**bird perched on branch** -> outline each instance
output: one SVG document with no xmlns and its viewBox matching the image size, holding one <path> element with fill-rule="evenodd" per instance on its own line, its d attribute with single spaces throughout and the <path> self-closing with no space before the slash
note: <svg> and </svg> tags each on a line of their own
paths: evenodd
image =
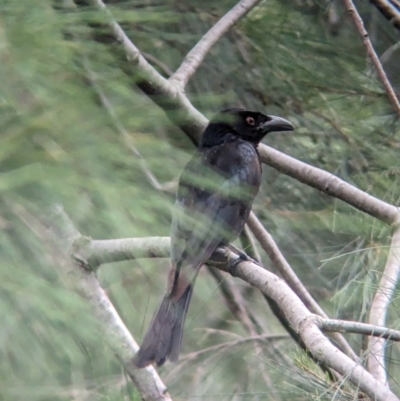
<svg viewBox="0 0 400 401">
<path fill-rule="evenodd" d="M 257 148 L 258 144 L 268 132 L 293 130 L 292 124 L 283 118 L 265 115 L 258 112 L 235 108 L 224 110 L 213 117 L 203 133 L 197 152 L 185 168 L 180 178 L 171 231 L 171 262 L 166 293 L 151 322 L 140 349 L 134 358 L 134 364 L 141 368 L 155 362 L 159 367 L 168 359 L 176 362 L 180 351 L 185 320 L 197 275 L 201 267 L 219 246 L 228 244 L 240 234 L 248 218 L 255 197 L 259 189 L 261 178 L 261 165 Z"/>
</svg>

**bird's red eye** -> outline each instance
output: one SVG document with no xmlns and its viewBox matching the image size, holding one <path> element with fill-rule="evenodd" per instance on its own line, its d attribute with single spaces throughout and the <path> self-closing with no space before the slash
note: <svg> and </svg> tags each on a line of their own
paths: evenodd
<svg viewBox="0 0 400 401">
<path fill-rule="evenodd" d="M 249 125 L 254 126 L 255 122 L 254 118 L 252 117 L 248 117 L 247 116 L 246 121 Z"/>
</svg>

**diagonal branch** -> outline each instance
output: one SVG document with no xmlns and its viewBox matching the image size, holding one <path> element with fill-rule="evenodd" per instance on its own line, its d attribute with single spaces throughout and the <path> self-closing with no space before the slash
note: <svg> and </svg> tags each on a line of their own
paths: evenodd
<svg viewBox="0 0 400 401">
<path fill-rule="evenodd" d="M 382 13 L 384 17 L 388 19 L 390 23 L 398 29 L 400 30 L 400 4 L 399 0 L 389 1 L 391 0 L 371 0 L 371 3 L 374 4 L 377 9 Z M 396 7 L 397 5 L 398 9 Z"/>
<path fill-rule="evenodd" d="M 211 266 L 207 266 L 209 272 L 216 280 L 228 307 L 231 312 L 249 333 L 252 338 L 258 336 L 257 328 L 254 322 L 256 321 L 255 316 L 247 305 L 240 289 L 230 280 L 231 278 L 226 276 L 219 270 Z M 270 387 L 273 386 L 273 381 L 267 371 L 263 370 L 260 374 L 263 378 L 266 386 Z M 262 349 L 258 343 L 254 341 L 254 350 L 257 355 L 261 354 Z M 275 344 L 271 344 L 274 351 L 278 350 Z M 281 401 L 280 396 L 275 401 Z M 266 334 L 265 330 L 263 334 Z M 286 334 L 285 338 L 287 338 Z"/>
<path fill-rule="evenodd" d="M 254 318 L 252 313 L 247 306 L 244 298 L 240 290 L 234 284 L 230 282 L 229 277 L 224 276 L 220 271 L 208 265 L 208 270 L 209 272 L 218 284 L 224 298 L 227 306 L 230 311 L 236 318 L 240 322 L 241 322 L 250 335 L 254 336 L 257 335 L 257 329 L 254 323 Z"/>
<path fill-rule="evenodd" d="M 180 362 L 186 363 L 206 354 L 212 351 L 213 353 L 226 350 L 229 348 L 246 343 L 251 342 L 267 342 L 269 347 L 271 343 L 277 340 L 286 340 L 290 338 L 287 334 L 282 335 L 278 334 L 274 335 L 270 334 L 263 334 L 261 335 L 255 335 L 248 337 L 241 338 L 228 342 L 218 344 L 187 354 L 180 358 Z"/>
<path fill-rule="evenodd" d="M 240 19 L 244 16 L 262 0 L 241 0 L 215 24 L 213 26 L 186 56 L 181 65 L 169 80 L 178 84 L 181 89 L 183 90 L 189 80 L 203 61 L 206 55 L 213 45 Z"/>
<path fill-rule="evenodd" d="M 339 373 L 364 392 L 372 399 L 379 401 L 399 401 L 397 397 L 382 383 L 376 379 L 359 364 L 353 361 L 334 346 L 322 333 L 315 322 L 315 316 L 308 311 L 297 296 L 282 279 L 254 263 L 247 261 L 242 261 L 235 268 L 235 275 L 258 289 L 279 304 L 293 328 L 297 331 L 314 357 Z M 135 249 L 139 249 L 136 238 L 122 240 L 94 241 L 89 238 L 81 238 L 75 241 L 74 254 L 75 258 L 79 260 L 82 255 L 86 255 L 89 260 L 101 261 L 100 256 L 93 253 L 94 249 L 100 250 L 103 243 L 105 246 L 101 254 L 107 260 L 111 260 L 104 251 L 107 247 L 110 251 L 112 243 L 119 245 L 124 244 L 123 252 L 119 256 L 115 249 L 111 252 L 119 261 L 124 257 L 135 256 L 133 250 L 128 250 L 128 243 L 134 245 Z M 166 256 L 169 250 L 167 246 L 170 239 L 163 240 L 147 238 L 140 240 L 141 254 L 151 254 L 158 250 L 160 256 Z M 228 248 L 220 248 L 212 257 L 211 263 L 225 272 L 229 271 L 227 260 L 237 260 L 238 255 Z M 145 243 L 149 244 L 151 249 L 142 249 Z M 86 245 L 90 251 L 83 250 Z M 162 242 L 163 247 L 157 242 Z"/>
<path fill-rule="evenodd" d="M 371 306 L 369 318 L 369 324 L 376 326 L 385 326 L 386 320 L 387 310 L 392 299 L 396 287 L 400 272 L 400 227 L 397 227 L 393 233 L 388 257 L 386 263 L 378 288 L 376 292 Z M 385 351 L 386 341 L 382 338 L 376 338 L 370 337 L 368 349 L 369 353 L 368 360 L 368 369 L 371 374 L 383 383 L 387 383 L 387 373 L 385 367 Z"/>
<path fill-rule="evenodd" d="M 268 271 L 253 263 L 249 262 L 242 262 L 237 267 L 235 272 L 237 277 L 241 278 L 272 298 L 276 302 L 280 304 L 291 324 L 300 335 L 313 356 L 342 375 L 348 378 L 350 382 L 357 386 L 370 397 L 375 400 L 390 401 L 397 401 L 399 400 L 390 390 L 362 368 L 363 367 L 353 361 L 337 349 L 320 331 L 312 321 L 312 315 L 291 290 L 284 281 Z M 225 271 L 229 270 L 225 265 Z"/>
<path fill-rule="evenodd" d="M 71 259 L 67 253 L 72 243 L 90 243 L 86 241 L 82 241 L 82 237 L 62 208 L 58 206 L 47 216 L 53 234 L 50 239 L 57 238 L 64 259 L 60 257 L 60 251 L 57 258 L 60 270 L 65 275 L 65 282 L 75 290 L 81 293 L 88 301 L 94 314 L 97 318 L 100 325 L 100 333 L 104 338 L 119 360 L 125 371 L 137 388 L 143 400 L 152 401 L 171 401 L 166 387 L 158 375 L 157 371 L 151 366 L 144 369 L 136 369 L 130 361 L 139 348 L 136 342 L 124 324 L 105 292 L 100 285 L 94 272 L 83 269 L 77 259 Z"/>
<path fill-rule="evenodd" d="M 139 167 L 148 181 L 156 190 L 163 191 L 173 191 L 175 186 L 176 186 L 174 182 L 170 182 L 163 184 L 159 182 L 150 169 L 146 161 L 135 146 L 131 137 L 126 129 L 117 116 L 115 110 L 102 88 L 98 82 L 97 74 L 92 70 L 87 59 L 84 59 L 83 63 L 88 75 L 88 78 L 93 88 L 97 94 L 102 105 L 108 113 L 112 122 L 117 130 L 123 138 L 126 145 L 131 152 L 136 156 L 139 161 Z"/>
<path fill-rule="evenodd" d="M 261 246 L 269 256 L 272 262 L 291 288 L 302 301 L 310 311 L 324 318 L 329 318 L 322 309 L 309 293 L 282 254 L 272 237 L 253 213 L 252 211 L 247 223 L 259 242 Z M 342 349 L 355 361 L 358 361 L 358 357 L 341 334 L 335 333 L 333 336 Z"/>
<path fill-rule="evenodd" d="M 291 177 L 320 191 L 337 198 L 362 211 L 388 224 L 394 224 L 400 221 L 400 209 L 365 192 L 346 182 L 333 174 L 300 161 L 266 145 L 259 146 L 259 151 L 262 162 Z"/>
<path fill-rule="evenodd" d="M 369 38 L 368 32 L 366 30 L 363 21 L 354 4 L 352 0 L 343 0 L 354 23 L 358 31 L 361 36 L 368 55 L 370 58 L 376 70 L 378 76 L 383 85 L 384 86 L 390 101 L 396 113 L 400 117 L 400 103 L 395 93 L 395 92 L 388 79 L 381 63 Z"/>
<path fill-rule="evenodd" d="M 93 4 L 105 12 L 109 21 L 108 23 L 116 40 L 123 46 L 128 61 L 134 68 L 134 74 L 136 78 L 136 85 L 146 93 L 157 104 L 166 112 L 171 121 L 182 127 L 185 132 L 190 132 L 195 136 L 199 136 L 207 123 L 206 119 L 190 102 L 185 95 L 167 80 L 160 75 L 157 70 L 153 68 L 141 54 L 138 49 L 128 37 L 122 28 L 115 20 L 110 12 L 102 0 L 90 0 Z M 168 100 L 168 109 L 172 109 L 180 111 L 180 113 L 168 113 L 165 100 Z"/>
</svg>

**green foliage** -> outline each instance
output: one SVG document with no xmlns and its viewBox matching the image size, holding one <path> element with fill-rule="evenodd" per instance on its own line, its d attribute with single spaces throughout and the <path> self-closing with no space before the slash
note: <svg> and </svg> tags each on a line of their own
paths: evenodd
<svg viewBox="0 0 400 401">
<path fill-rule="evenodd" d="M 87 304 L 64 284 L 55 244 L 48 242 L 43 218 L 54 203 L 61 203 L 82 234 L 101 239 L 168 235 L 173 198 L 154 189 L 141 170 L 141 163 L 103 105 L 90 77 L 92 72 L 132 142 L 160 183 L 176 180 L 192 149 L 189 141 L 146 96 L 133 86 L 134 68 L 127 65 L 105 24 L 105 16 L 80 0 L 76 8 L 72 1 L 0 0 L 0 125 L 0 280 L 0 352 L 1 400 L 60 400 L 81 399 L 106 400 L 139 399 L 116 360 L 99 335 L 99 329 Z M 226 105 L 241 105 L 289 118 L 296 126 L 296 132 L 271 135 L 265 141 L 293 156 L 334 173 L 374 195 L 394 204 L 399 204 L 398 175 L 399 126 L 394 123 L 384 92 L 366 66 L 362 43 L 343 14 L 339 36 L 332 35 L 328 29 L 325 2 L 273 1 L 263 2 L 218 42 L 188 85 L 187 92 L 194 104 L 207 115 Z M 364 319 L 387 254 L 389 228 L 344 204 L 319 193 L 265 166 L 263 186 L 254 208 L 304 283 L 331 316 Z M 173 396 L 233 399 L 236 392 L 240 399 L 293 399 L 309 399 L 310 389 L 302 393 L 293 390 L 291 378 L 304 374 L 304 363 L 295 363 L 291 340 L 263 342 L 260 353 L 252 343 L 230 347 L 211 355 L 204 355 L 161 370 Z M 113 0 L 110 9 L 139 48 L 155 58 L 154 65 L 165 76 L 165 67 L 175 70 L 187 52 L 234 2 Z M 138 342 L 162 293 L 166 261 L 149 260 L 106 265 L 98 277 Z M 213 280 L 204 271 L 198 280 L 185 334 L 184 351 L 191 352 L 249 334 L 230 315 Z M 264 327 L 271 333 L 283 332 L 259 295 L 251 293 L 248 300 Z M 389 324 L 395 328 L 399 311 L 397 298 L 390 310 Z M 376 45 L 383 49 L 393 43 L 386 33 L 376 38 Z M 395 363 L 389 365 L 393 384 L 400 378 Z M 359 336 L 349 336 L 354 346 L 360 348 Z M 377 20 L 376 31 L 384 32 L 384 21 Z M 218 335 L 209 334 L 207 327 L 219 328 Z M 390 358 L 398 359 L 397 350 L 391 350 Z M 364 17 L 368 19 L 372 9 L 366 8 Z"/>
</svg>

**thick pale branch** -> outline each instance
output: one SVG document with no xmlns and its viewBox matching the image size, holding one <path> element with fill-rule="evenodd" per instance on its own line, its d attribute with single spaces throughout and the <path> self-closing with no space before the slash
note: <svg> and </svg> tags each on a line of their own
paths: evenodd
<svg viewBox="0 0 400 401">
<path fill-rule="evenodd" d="M 238 287 L 228 275 L 228 277 L 219 270 L 211 266 L 207 266 L 210 273 L 216 280 L 228 307 L 231 312 L 250 334 L 253 338 L 258 336 L 257 328 L 254 322 L 256 321 L 255 317 L 250 308 L 248 307 L 242 294 Z M 259 373 L 264 379 L 265 385 L 269 387 L 273 386 L 273 381 L 266 370 Z M 260 345 L 256 341 L 253 345 L 256 356 L 262 353 Z M 270 347 L 277 351 L 277 347 L 272 343 Z M 280 396 L 275 400 L 280 401 Z M 265 330 L 264 334 L 268 334 Z M 287 334 L 284 338 L 288 338 Z"/>
<path fill-rule="evenodd" d="M 368 32 L 366 30 L 363 21 L 354 4 L 352 0 L 343 0 L 354 23 L 362 39 L 368 55 L 372 62 L 376 70 L 378 77 L 382 83 L 386 91 L 390 101 L 398 116 L 400 116 L 400 104 L 398 99 L 393 88 L 388 79 L 381 63 L 379 59 L 369 38 Z"/>
<path fill-rule="evenodd" d="M 321 333 L 316 324 L 312 321 L 311 314 L 290 289 L 284 281 L 261 267 L 249 262 L 242 262 L 237 266 L 236 273 L 237 277 L 241 278 L 257 288 L 269 296 L 281 306 L 291 324 L 300 335 L 307 347 L 315 358 L 332 368 L 343 376 L 348 378 L 350 382 L 357 386 L 372 399 L 386 401 L 397 401 L 399 400 L 390 390 L 362 368 L 362 366 L 356 363 L 342 353 Z"/>
<path fill-rule="evenodd" d="M 257 218 L 253 212 L 251 212 L 247 223 L 253 233 L 260 244 L 271 260 L 275 267 L 283 277 L 292 289 L 307 307 L 312 312 L 327 318 L 326 314 L 324 312 L 308 292 L 288 263 L 280 251 L 272 237 Z"/>
<path fill-rule="evenodd" d="M 337 349 L 321 332 L 314 320 L 315 316 L 309 312 L 296 295 L 283 280 L 252 262 L 241 262 L 236 266 L 235 271 L 236 276 L 251 284 L 279 304 L 292 326 L 299 334 L 314 357 L 335 370 L 343 376 L 348 378 L 354 385 L 358 387 L 370 397 L 378 401 L 400 401 L 384 384 L 375 379 L 358 364 L 353 361 Z M 228 248 L 218 250 L 213 256 L 213 264 L 222 270 L 229 271 L 226 260 L 235 260 L 238 256 Z M 163 257 L 168 251 L 167 247 L 168 241 L 162 240 L 162 246 L 152 243 L 150 250 L 143 249 L 144 243 L 149 245 L 153 242 L 151 238 L 147 238 L 140 241 L 141 255 L 151 254 L 155 248 Z M 133 253 L 125 250 L 118 256 L 115 249 L 112 254 L 122 261 L 122 256 L 133 255 Z M 75 241 L 75 253 L 78 246 L 88 246 L 89 238 L 84 241 Z M 125 244 L 131 243 L 134 248 L 138 249 L 137 239 L 125 239 Z M 89 246 L 90 252 L 80 251 L 79 255 L 89 254 L 96 248 Z M 101 260 L 97 256 L 92 254 L 93 260 Z M 108 249 L 113 241 L 106 241 Z M 102 241 L 97 241 L 97 250 Z M 161 239 L 157 238 L 153 241 L 157 242 Z M 104 260 L 111 260 L 106 256 Z M 101 250 L 104 252 L 106 248 Z"/>
<path fill-rule="evenodd" d="M 171 88 L 167 80 L 162 77 L 146 60 L 141 54 L 137 47 L 133 44 L 119 24 L 115 21 L 111 13 L 102 0 L 91 0 L 95 5 L 103 10 L 107 15 L 109 19 L 109 24 L 115 37 L 123 46 L 126 54 L 127 60 L 136 67 L 137 72 L 145 77 L 148 83 L 149 87 L 153 87 L 154 93 L 167 93 L 170 95 Z"/>
<path fill-rule="evenodd" d="M 299 181 L 317 189 L 331 196 L 333 196 L 378 219 L 388 224 L 393 224 L 400 221 L 400 213 L 398 208 L 364 192 L 334 175 L 321 169 L 309 165 L 268 146 L 260 145 L 259 150 L 262 161 L 281 172 Z"/>
<path fill-rule="evenodd" d="M 385 326 L 386 320 L 387 310 L 391 301 L 398 281 L 400 270 L 400 227 L 397 227 L 393 233 L 388 257 L 386 263 L 378 288 L 376 292 L 371 306 L 369 318 L 369 324 L 376 326 Z M 370 337 L 368 351 L 369 351 L 368 364 L 368 368 L 371 374 L 383 383 L 387 382 L 387 373 L 385 367 L 385 349 L 386 341 L 382 338 L 378 338 Z"/>
<path fill-rule="evenodd" d="M 105 292 L 100 285 L 94 272 L 88 272 L 81 268 L 75 267 L 74 272 L 76 279 L 76 284 L 80 291 L 89 302 L 93 312 L 100 323 L 103 335 L 111 348 L 121 363 L 130 378 L 137 388 L 143 400 L 166 401 L 171 400 L 166 387 L 158 375 L 156 370 L 151 366 L 144 369 L 137 369 L 131 362 L 134 355 L 140 348 L 124 324 Z M 79 273 L 76 272 L 79 268 Z"/>
<path fill-rule="evenodd" d="M 106 240 L 92 240 L 91 238 L 82 236 L 74 242 L 71 253 L 73 258 L 88 267 L 92 270 L 96 270 L 101 264 L 135 259 L 140 258 L 165 258 L 169 257 L 170 238 L 166 237 L 137 238 L 133 238 Z"/>
<path fill-rule="evenodd" d="M 276 268 L 284 278 L 291 288 L 307 307 L 312 312 L 324 318 L 329 318 L 322 309 L 309 293 L 282 254 L 272 237 L 253 213 L 252 211 L 247 223 L 262 247 L 268 255 Z M 341 334 L 335 333 L 333 336 L 340 346 L 353 360 L 357 361 L 358 357 Z"/>
<path fill-rule="evenodd" d="M 96 241 L 92 244 L 90 239 L 82 238 L 61 207 L 57 207 L 49 216 L 50 226 L 58 241 L 65 258 L 58 257 L 58 262 L 66 278 L 65 282 L 73 289 L 78 291 L 87 299 L 94 314 L 98 320 L 100 327 L 100 334 L 104 338 L 119 360 L 128 375 L 137 388 L 143 400 L 154 401 L 170 401 L 171 399 L 164 384 L 153 367 L 142 369 L 136 369 L 130 361 L 139 348 L 137 344 L 126 327 L 104 291 L 101 287 L 94 272 L 81 268 L 79 264 L 72 261 L 67 252 L 73 242 L 76 248 L 80 243 L 79 249 L 84 250 L 86 245 L 93 245 L 93 250 L 97 251 Z M 152 250 L 151 246 L 147 248 L 147 252 L 151 254 Z"/>
<path fill-rule="evenodd" d="M 391 4 L 390 0 L 371 0 L 371 3 L 375 5 L 380 11 L 396 28 L 400 30 L 400 6 L 400 2 L 397 0 L 397 6 L 399 9 L 397 9 L 395 5 L 396 4 Z M 396 0 L 392 2 L 395 3 L 396 1 Z"/>
<path fill-rule="evenodd" d="M 102 0 L 92 0 L 92 3 L 101 9 L 107 14 L 109 21 L 109 25 L 112 30 L 114 36 L 123 46 L 128 61 L 134 68 L 134 74 L 136 78 L 136 84 L 157 104 L 165 111 L 170 119 L 176 124 L 182 127 L 186 133 L 190 133 L 192 139 L 198 137 L 207 123 L 207 119 L 192 105 L 185 95 L 167 80 L 160 75 L 146 60 L 121 27 L 115 20 L 110 12 Z M 176 111 L 173 114 L 168 112 L 172 110 Z"/>
<path fill-rule="evenodd" d="M 211 48 L 233 25 L 259 3 L 262 0 L 242 0 L 220 19 L 202 38 L 186 56 L 180 67 L 178 69 L 173 75 L 170 80 L 179 85 L 182 90 L 200 65 Z"/>
</svg>

